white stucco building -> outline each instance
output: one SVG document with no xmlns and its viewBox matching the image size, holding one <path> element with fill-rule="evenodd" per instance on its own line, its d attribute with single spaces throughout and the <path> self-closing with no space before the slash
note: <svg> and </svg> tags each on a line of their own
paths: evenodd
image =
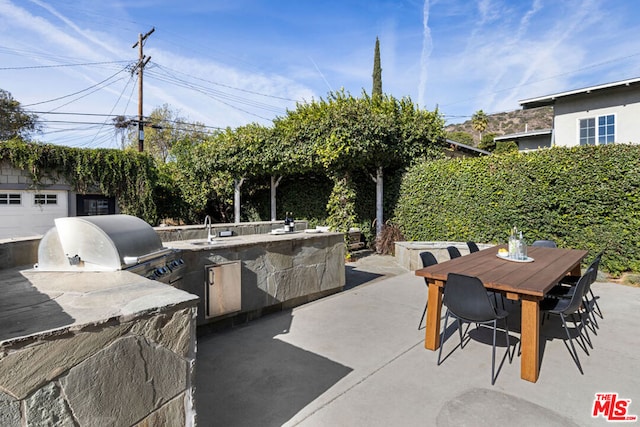
<svg viewBox="0 0 640 427">
<path fill-rule="evenodd" d="M 515 141 L 521 150 L 527 150 L 553 146 L 597 145 L 615 143 L 640 143 L 640 78 L 630 79 L 523 100 L 519 102 L 523 109 L 552 106 L 554 111 L 553 128 L 549 130 L 540 130 L 496 137 L 496 141 Z"/>
</svg>

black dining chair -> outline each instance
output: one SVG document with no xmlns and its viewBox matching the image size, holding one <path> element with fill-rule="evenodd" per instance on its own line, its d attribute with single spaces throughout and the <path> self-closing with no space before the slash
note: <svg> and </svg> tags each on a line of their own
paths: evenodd
<svg viewBox="0 0 640 427">
<path fill-rule="evenodd" d="M 587 269 L 588 270 L 592 270 L 588 285 L 587 283 L 583 297 L 583 306 L 588 313 L 595 328 L 599 328 L 596 315 L 602 319 L 603 316 L 598 303 L 599 296 L 595 295 L 591 286 L 597 278 L 600 263 L 602 258 L 603 252 L 600 252 L 593 260 Z M 579 278 L 572 276 L 567 276 L 561 280 L 559 284 L 554 287 L 549 291 L 548 295 L 552 297 L 566 298 L 570 298 L 576 290 L 576 285 Z M 596 333 L 595 329 L 592 330 Z"/>
<path fill-rule="evenodd" d="M 557 248 L 555 241 L 549 240 L 535 240 L 531 245 L 531 246 L 542 247 L 553 248 Z"/>
<path fill-rule="evenodd" d="M 583 329 L 588 334 L 585 328 L 584 316 L 580 311 L 585 290 L 593 273 L 593 269 L 588 269 L 578 280 L 573 293 L 570 298 L 558 298 L 549 296 L 544 298 L 540 303 L 540 309 L 542 313 L 545 313 L 557 315 L 561 318 L 563 327 L 570 345 L 566 346 L 581 374 L 584 374 L 572 337 L 567 326 L 567 318 L 570 317 L 577 335 L 580 339 L 581 347 L 587 355 L 589 354 L 585 340 L 582 333 Z"/>
<path fill-rule="evenodd" d="M 493 305 L 481 280 L 476 277 L 449 273 L 444 288 L 443 305 L 447 307 L 444 326 L 440 339 L 440 346 L 437 364 L 441 365 L 441 355 L 447 328 L 449 316 L 453 317 L 457 320 L 460 339 L 460 349 L 464 347 L 464 336 L 467 331 L 462 332 L 462 323 L 475 323 L 478 330 L 481 325 L 491 324 L 493 331 L 491 384 L 495 384 L 495 360 L 497 324 L 498 320 L 504 320 L 507 351 L 503 360 L 508 356 L 510 364 L 514 355 L 510 351 L 509 332 L 507 322 L 508 311 L 497 308 Z"/>
<path fill-rule="evenodd" d="M 420 256 L 422 263 L 423 268 L 428 266 L 437 264 L 438 262 L 434 255 L 428 251 L 420 252 Z M 427 300 L 419 323 L 418 330 L 420 330 L 423 321 L 425 317 L 428 305 L 428 298 Z M 425 277 L 425 282 L 427 289 L 429 285 L 427 280 Z"/>
<path fill-rule="evenodd" d="M 446 249 L 451 259 L 457 258 L 461 256 L 461 254 L 457 247 L 453 246 L 448 246 Z"/>
<path fill-rule="evenodd" d="M 466 243 L 469 249 L 470 254 L 471 253 L 478 252 L 479 250 L 479 248 L 476 243 L 472 241 L 471 241 L 466 242 Z"/>
</svg>

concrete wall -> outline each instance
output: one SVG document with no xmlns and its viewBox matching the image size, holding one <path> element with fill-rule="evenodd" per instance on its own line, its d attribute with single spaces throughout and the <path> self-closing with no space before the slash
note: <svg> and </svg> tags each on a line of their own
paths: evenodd
<svg viewBox="0 0 640 427">
<path fill-rule="evenodd" d="M 633 86 L 625 87 L 556 99 L 554 107 L 554 118 L 555 144 L 561 146 L 574 146 L 579 145 L 579 119 L 596 118 L 596 128 L 597 126 L 597 117 L 611 114 L 615 115 L 615 143 L 640 143 L 640 122 L 638 118 L 640 114 L 640 86 Z"/>
<path fill-rule="evenodd" d="M 445 242 L 441 241 L 433 242 L 421 242 L 407 241 L 405 242 L 395 242 L 395 257 L 398 264 L 412 271 L 422 268 L 422 262 L 419 254 L 424 251 L 428 251 L 433 253 L 439 263 L 446 261 L 450 259 L 447 249 L 448 245 L 457 247 L 462 255 L 470 254 L 466 242 Z M 478 243 L 479 250 L 494 246 L 493 244 L 484 244 Z"/>
<path fill-rule="evenodd" d="M 0 270 L 22 266 L 31 267 L 37 262 L 37 254 L 40 237 L 35 238 L 9 239 L 0 240 Z"/>
</svg>

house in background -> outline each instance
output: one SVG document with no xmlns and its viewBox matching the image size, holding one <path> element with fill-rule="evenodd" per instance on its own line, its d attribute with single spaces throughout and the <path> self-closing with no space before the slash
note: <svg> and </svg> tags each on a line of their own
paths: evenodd
<svg viewBox="0 0 640 427">
<path fill-rule="evenodd" d="M 92 194 L 80 194 L 73 191 L 71 186 L 63 179 L 58 177 L 44 179 L 41 188 L 35 188 L 27 172 L 14 167 L 11 163 L 5 160 L 0 162 L 0 239 L 8 239 L 41 236 L 54 226 L 54 219 L 60 217 L 111 214 L 118 213 L 115 198 L 102 195 L 97 192 Z"/>
<path fill-rule="evenodd" d="M 491 155 L 492 153 L 484 150 L 455 141 L 450 139 L 446 139 L 446 143 L 449 145 L 449 149 L 446 153 L 447 156 L 452 158 L 461 157 L 477 157 L 485 155 Z"/>
<path fill-rule="evenodd" d="M 535 98 L 526 99 L 519 102 L 523 109 L 528 109 L 552 105 L 554 113 L 552 129 L 527 132 L 496 137 L 494 141 L 515 141 L 521 151 L 554 146 L 597 145 L 615 143 L 640 143 L 640 77 Z"/>
</svg>

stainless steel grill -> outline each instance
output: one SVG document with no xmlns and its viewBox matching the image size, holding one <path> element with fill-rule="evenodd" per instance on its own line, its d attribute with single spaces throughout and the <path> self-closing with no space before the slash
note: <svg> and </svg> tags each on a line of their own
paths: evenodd
<svg viewBox="0 0 640 427">
<path fill-rule="evenodd" d="M 150 225 L 137 217 L 126 215 L 106 215 L 102 216 L 71 217 L 55 219 L 55 226 L 43 236 L 38 249 L 38 264 L 34 267 L 41 271 L 111 271 L 126 270 L 153 280 L 175 285 L 181 280 L 185 266 L 181 256 L 181 251 L 163 247 L 161 240 Z"/>
</svg>

